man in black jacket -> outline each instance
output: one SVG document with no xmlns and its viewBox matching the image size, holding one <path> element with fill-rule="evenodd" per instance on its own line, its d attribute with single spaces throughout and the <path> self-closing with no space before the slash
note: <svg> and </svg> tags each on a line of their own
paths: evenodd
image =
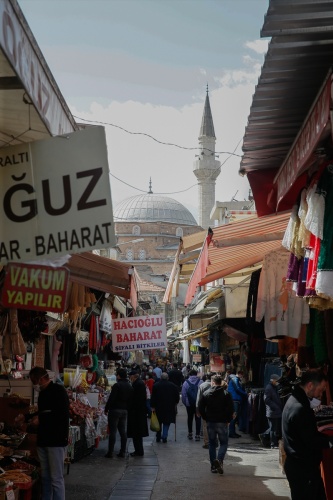
<svg viewBox="0 0 333 500">
<path fill-rule="evenodd" d="M 155 410 L 161 429 L 156 434 L 156 442 L 161 442 L 166 443 L 167 441 L 170 424 L 176 422 L 176 417 L 177 405 L 180 399 L 178 386 L 168 380 L 168 373 L 162 373 L 160 381 L 154 384 L 151 399 L 151 404 L 152 410 Z"/>
<path fill-rule="evenodd" d="M 133 401 L 133 389 L 127 378 L 127 371 L 123 368 L 117 369 L 117 381 L 113 386 L 109 397 L 105 407 L 105 412 L 108 416 L 109 434 L 109 442 L 108 451 L 105 457 L 112 458 L 116 438 L 117 428 L 119 432 L 121 440 L 121 447 L 117 457 L 121 458 L 125 457 L 127 438 L 127 424 L 128 412 L 132 405 Z"/>
<path fill-rule="evenodd" d="M 180 369 L 178 369 L 178 365 L 175 361 L 175 363 L 173 363 L 173 367 L 168 373 L 168 375 L 169 381 L 173 383 L 178 387 L 180 393 L 182 384 L 184 381 L 184 377 Z"/>
<path fill-rule="evenodd" d="M 277 374 L 271 374 L 269 384 L 265 387 L 264 400 L 266 408 L 266 416 L 269 423 L 269 427 L 265 433 L 259 435 L 260 440 L 265 447 L 267 437 L 271 438 L 270 439 L 270 445 L 271 449 L 278 448 L 278 441 L 281 436 L 281 427 L 282 405 L 277 389 L 279 382 L 280 376 Z"/>
<path fill-rule="evenodd" d="M 322 449 L 329 447 L 329 438 L 317 430 L 315 415 L 310 405 L 310 399 L 315 398 L 320 399 L 326 387 L 327 378 L 323 372 L 316 370 L 308 370 L 302 374 L 300 385 L 295 386 L 283 410 L 282 417 L 282 432 L 286 459 L 284 467 L 291 491 L 292 500 L 326 500 L 326 495 L 320 472 L 320 463 L 322 459 Z"/>
<path fill-rule="evenodd" d="M 65 487 L 63 475 L 63 467 L 66 447 L 68 443 L 69 421 L 69 401 L 67 393 L 65 389 L 62 385 L 54 383 L 50 380 L 47 370 L 42 367 L 36 366 L 30 371 L 29 375 L 35 391 L 39 392 L 38 407 L 37 450 L 41 466 L 42 486 L 42 499 L 47 500 L 51 498 L 65 499 Z"/>
<path fill-rule="evenodd" d="M 233 417 L 233 401 L 229 393 L 221 386 L 222 382 L 222 377 L 218 375 L 214 375 L 211 380 L 212 387 L 203 393 L 198 402 L 198 410 L 203 419 L 207 421 L 207 428 L 209 440 L 209 454 L 211 466 L 211 472 L 216 473 L 223 474 L 223 462 L 228 446 L 228 425 Z M 216 439 L 218 438 L 220 446 L 216 458 Z"/>
<path fill-rule="evenodd" d="M 135 457 L 141 457 L 144 455 L 143 438 L 149 435 L 147 419 L 146 396 L 146 386 L 140 377 L 138 371 L 132 370 L 129 375 L 133 390 L 133 404 L 129 412 L 128 417 L 127 433 L 128 437 L 133 439 L 134 451 L 130 453 L 130 456 Z"/>
</svg>

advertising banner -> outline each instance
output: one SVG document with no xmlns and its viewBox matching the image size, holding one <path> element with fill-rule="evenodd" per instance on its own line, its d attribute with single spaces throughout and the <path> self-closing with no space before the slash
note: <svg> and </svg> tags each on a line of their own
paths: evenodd
<svg viewBox="0 0 333 500">
<path fill-rule="evenodd" d="M 12 308 L 47 311 L 60 313 L 65 312 L 67 288 L 69 276 L 69 272 L 66 268 L 62 267 L 41 266 L 15 263 L 10 263 L 6 268 L 6 272 L 2 296 L 2 302 L 5 307 Z"/>
<path fill-rule="evenodd" d="M 89 128 L 67 135 L 6 148 L 0 152 L 0 199 L 2 207 L 0 230 L 0 264 L 11 262 L 26 262 L 53 258 L 63 255 L 111 247 L 115 245 L 115 238 L 105 132 L 104 127 L 87 127 Z"/>
<path fill-rule="evenodd" d="M 209 368 L 211 372 L 222 373 L 225 371 L 225 365 L 224 360 L 219 353 L 210 353 L 210 368 Z"/>
<path fill-rule="evenodd" d="M 167 339 L 165 317 L 164 315 L 153 315 L 149 316 L 142 316 L 127 318 L 112 319 L 112 351 L 117 352 L 144 350 L 163 349 L 167 347 Z"/>
</svg>

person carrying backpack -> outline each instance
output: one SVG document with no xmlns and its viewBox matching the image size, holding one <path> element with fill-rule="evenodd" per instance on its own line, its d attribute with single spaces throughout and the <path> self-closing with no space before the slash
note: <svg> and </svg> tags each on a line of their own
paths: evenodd
<svg viewBox="0 0 333 500">
<path fill-rule="evenodd" d="M 202 382 L 198 376 L 195 369 L 190 370 L 188 379 L 183 383 L 182 390 L 182 395 L 181 399 L 186 408 L 187 412 L 188 439 L 193 440 L 193 418 L 195 418 L 195 426 L 196 428 L 195 441 L 200 441 L 201 417 L 196 415 L 196 404 L 198 389 Z"/>
</svg>

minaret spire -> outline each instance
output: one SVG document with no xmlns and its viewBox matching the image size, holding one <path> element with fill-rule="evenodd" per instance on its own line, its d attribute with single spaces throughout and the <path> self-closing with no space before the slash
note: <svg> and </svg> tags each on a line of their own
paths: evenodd
<svg viewBox="0 0 333 500">
<path fill-rule="evenodd" d="M 215 186 L 216 180 L 221 170 L 221 165 L 219 161 L 215 159 L 215 148 L 216 138 L 211 110 L 209 96 L 208 84 L 207 82 L 206 95 L 200 131 L 198 140 L 199 140 L 200 153 L 197 160 L 194 161 L 193 171 L 198 180 L 198 200 L 199 212 L 198 221 L 199 225 L 206 229 L 211 226 L 213 222 L 210 218 L 210 214 L 215 202 Z"/>
<path fill-rule="evenodd" d="M 215 134 L 212 115 L 211 110 L 209 96 L 208 84 L 207 83 L 206 96 L 204 108 L 204 109 L 199 136 L 202 137 L 202 136 L 211 137 L 215 139 L 216 139 Z"/>
<path fill-rule="evenodd" d="M 148 194 L 153 194 L 152 188 L 152 184 L 151 177 L 150 178 L 149 185 L 149 189 Z"/>
</svg>

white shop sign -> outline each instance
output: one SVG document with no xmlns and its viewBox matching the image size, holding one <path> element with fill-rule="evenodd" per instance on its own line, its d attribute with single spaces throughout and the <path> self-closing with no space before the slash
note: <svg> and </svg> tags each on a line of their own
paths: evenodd
<svg viewBox="0 0 333 500">
<path fill-rule="evenodd" d="M 0 151 L 0 201 L 2 208 L 0 222 L 0 264 L 5 264 L 9 261 L 26 261 L 37 260 L 115 246 L 115 240 L 105 132 L 103 127 L 90 127 L 67 135 L 7 148 Z"/>
<path fill-rule="evenodd" d="M 163 349 L 167 347 L 167 336 L 165 319 L 165 315 L 153 315 L 149 316 L 142 316 L 127 318 L 112 319 L 112 350 L 115 352 L 119 352 L 143 350 Z"/>
</svg>

